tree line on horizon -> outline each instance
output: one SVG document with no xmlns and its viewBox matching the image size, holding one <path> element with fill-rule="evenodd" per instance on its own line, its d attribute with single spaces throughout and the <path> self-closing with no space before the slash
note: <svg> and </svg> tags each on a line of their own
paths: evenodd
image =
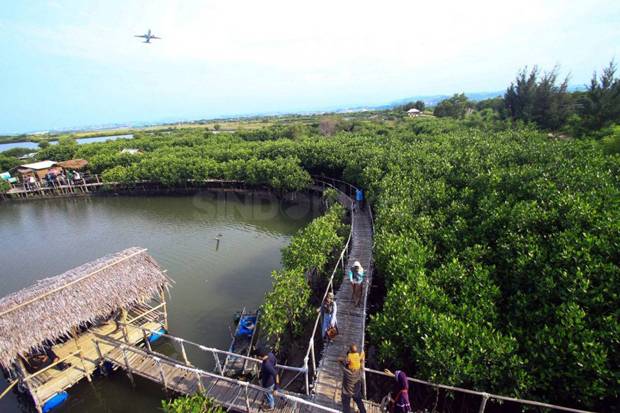
<svg viewBox="0 0 620 413">
<path fill-rule="evenodd" d="M 620 152 L 620 79 L 617 75 L 617 66 L 613 60 L 599 73 L 595 71 L 590 82 L 583 91 L 569 92 L 568 87 L 568 76 L 561 80 L 557 66 L 550 71 L 543 71 L 537 66 L 521 69 L 514 80 L 507 88 L 504 95 L 475 102 L 469 99 L 462 92 L 440 102 L 432 111 L 435 116 L 465 119 L 472 124 L 480 124 L 493 125 L 497 128 L 513 125 L 517 123 L 533 125 L 537 128 L 560 135 L 579 138 L 590 137 L 602 140 L 611 152 Z"/>
</svg>

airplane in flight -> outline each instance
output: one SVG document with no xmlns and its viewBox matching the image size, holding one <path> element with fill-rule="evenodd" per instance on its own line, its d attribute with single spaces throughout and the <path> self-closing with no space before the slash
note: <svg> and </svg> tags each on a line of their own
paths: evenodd
<svg viewBox="0 0 620 413">
<path fill-rule="evenodd" d="M 155 39 L 161 39 L 161 38 L 156 36 L 151 33 L 151 29 L 149 29 L 147 33 L 143 35 L 135 35 L 134 37 L 144 38 L 146 40 L 142 43 L 151 43 L 150 40 Z"/>
</svg>

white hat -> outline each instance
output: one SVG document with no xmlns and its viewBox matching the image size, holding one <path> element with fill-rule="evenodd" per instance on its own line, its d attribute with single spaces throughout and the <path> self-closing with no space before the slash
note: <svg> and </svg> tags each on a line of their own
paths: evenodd
<svg viewBox="0 0 620 413">
<path fill-rule="evenodd" d="M 357 267 L 361 268 L 362 267 L 359 261 L 355 261 L 353 264 L 353 267 Z"/>
</svg>

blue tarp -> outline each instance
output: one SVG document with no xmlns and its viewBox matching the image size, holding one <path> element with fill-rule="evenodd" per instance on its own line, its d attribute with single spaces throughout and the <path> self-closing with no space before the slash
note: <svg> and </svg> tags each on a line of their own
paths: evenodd
<svg viewBox="0 0 620 413">
<path fill-rule="evenodd" d="M 249 316 L 244 316 L 240 319 L 239 324 L 238 331 L 237 335 L 247 335 L 251 336 L 253 333 L 255 327 L 256 321 L 256 316 L 254 315 L 247 315 Z"/>
</svg>

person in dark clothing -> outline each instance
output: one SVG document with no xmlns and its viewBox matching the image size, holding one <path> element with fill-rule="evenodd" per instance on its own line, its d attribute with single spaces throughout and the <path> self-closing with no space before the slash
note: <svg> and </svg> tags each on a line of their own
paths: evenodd
<svg viewBox="0 0 620 413">
<path fill-rule="evenodd" d="M 272 352 L 265 349 L 259 349 L 258 354 L 259 358 L 262 359 L 260 375 L 261 382 L 261 386 L 267 390 L 264 394 L 265 400 L 267 407 L 264 411 L 273 410 L 275 407 L 275 401 L 273 393 L 275 389 L 276 384 L 278 384 L 279 380 L 276 368 L 277 361 L 275 356 Z"/>
<path fill-rule="evenodd" d="M 410 404 L 408 390 L 409 392 L 407 375 L 402 371 L 398 370 L 394 373 L 386 369 L 384 373 L 394 376 L 395 380 L 394 389 L 390 395 L 391 402 L 390 403 L 390 413 L 408 413 L 412 411 Z"/>
<path fill-rule="evenodd" d="M 42 348 L 32 352 L 24 359 L 27 372 L 32 374 L 49 366 L 60 359 L 58 357 L 49 345 Z"/>
<path fill-rule="evenodd" d="M 362 376 L 362 369 L 357 369 L 355 370 L 350 368 L 348 358 L 340 358 L 339 360 L 342 371 L 343 371 L 342 393 L 342 407 L 343 413 L 351 413 L 351 399 L 353 399 L 358 407 L 359 413 L 366 413 L 361 394 Z"/>
</svg>

